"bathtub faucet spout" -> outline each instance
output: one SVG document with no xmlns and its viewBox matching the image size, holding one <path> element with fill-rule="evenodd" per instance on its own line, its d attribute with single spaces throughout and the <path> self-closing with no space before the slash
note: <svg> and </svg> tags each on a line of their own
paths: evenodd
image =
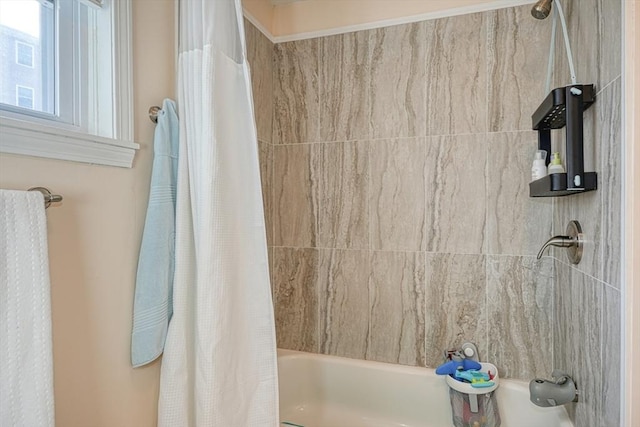
<svg viewBox="0 0 640 427">
<path fill-rule="evenodd" d="M 537 255 L 537 259 L 541 258 L 548 247 L 553 246 L 567 248 L 567 254 L 571 263 L 578 264 L 581 260 L 583 249 L 583 236 L 581 227 L 578 221 L 573 220 L 569 222 L 566 231 L 566 235 L 561 235 L 552 237 L 544 243 Z"/>
<path fill-rule="evenodd" d="M 555 370 L 552 374 L 554 381 L 543 379 L 535 379 L 531 381 L 529 386 L 531 402 L 540 407 L 549 407 L 562 405 L 571 402 L 576 402 L 578 399 L 578 392 L 575 384 L 572 378 L 565 373 Z"/>
<path fill-rule="evenodd" d="M 544 244 L 540 250 L 537 255 L 537 259 L 540 259 L 547 248 L 551 246 L 568 248 L 575 245 L 575 240 L 567 236 L 555 236 L 547 240 Z"/>
</svg>

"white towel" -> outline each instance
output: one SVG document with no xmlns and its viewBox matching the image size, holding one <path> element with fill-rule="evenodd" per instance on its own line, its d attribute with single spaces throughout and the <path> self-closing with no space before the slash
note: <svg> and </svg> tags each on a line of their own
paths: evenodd
<svg viewBox="0 0 640 427">
<path fill-rule="evenodd" d="M 35 427 L 54 426 L 53 370 L 50 295 L 46 221 L 42 194 L 38 192 L 0 190 L 0 426 L 6 427 L 23 426 Z"/>
</svg>

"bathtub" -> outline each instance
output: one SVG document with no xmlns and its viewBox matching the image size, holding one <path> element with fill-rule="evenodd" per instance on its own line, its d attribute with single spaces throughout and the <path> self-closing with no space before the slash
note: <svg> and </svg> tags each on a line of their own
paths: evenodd
<svg viewBox="0 0 640 427">
<path fill-rule="evenodd" d="M 302 426 L 308 427 L 452 427 L 448 388 L 443 378 L 436 375 L 433 369 L 397 365 L 285 350 L 278 350 L 278 358 L 280 393 L 280 418 L 282 427 Z M 499 388 L 495 391 L 503 427 L 574 427 L 563 407 L 541 408 L 529 403 L 528 382 L 501 379 Z"/>
</svg>

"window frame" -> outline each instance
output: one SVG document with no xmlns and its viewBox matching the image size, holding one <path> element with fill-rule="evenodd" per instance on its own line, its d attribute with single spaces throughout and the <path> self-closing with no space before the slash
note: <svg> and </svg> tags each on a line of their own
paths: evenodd
<svg viewBox="0 0 640 427">
<path fill-rule="evenodd" d="M 25 114 L 9 109 L 0 110 L 0 153 L 16 154 L 130 168 L 136 151 L 141 147 L 133 141 L 132 56 L 131 0 L 111 0 L 109 4 L 111 16 L 111 30 L 113 89 L 113 137 L 109 138 L 88 133 L 85 129 L 48 119 L 45 114 L 39 114 L 35 111 Z"/>
<path fill-rule="evenodd" d="M 27 67 L 32 69 L 35 67 L 34 62 L 34 46 L 28 43 L 25 43 L 18 40 L 16 40 L 15 43 L 15 61 L 17 65 L 19 65 Z M 31 52 L 30 56 L 31 60 L 29 65 L 24 63 L 20 62 L 20 50 L 19 46 L 21 45 L 29 48 Z"/>
</svg>

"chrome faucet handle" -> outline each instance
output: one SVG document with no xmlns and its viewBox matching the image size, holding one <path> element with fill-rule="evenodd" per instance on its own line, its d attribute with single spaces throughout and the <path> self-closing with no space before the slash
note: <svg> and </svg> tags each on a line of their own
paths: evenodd
<svg viewBox="0 0 640 427">
<path fill-rule="evenodd" d="M 569 260 L 573 264 L 578 264 L 581 259 L 583 251 L 583 238 L 582 229 L 578 221 L 573 220 L 568 223 L 566 233 L 567 235 L 554 236 L 547 240 L 540 250 L 537 255 L 537 259 L 541 258 L 547 248 L 551 246 L 562 247 L 567 248 Z"/>
</svg>

